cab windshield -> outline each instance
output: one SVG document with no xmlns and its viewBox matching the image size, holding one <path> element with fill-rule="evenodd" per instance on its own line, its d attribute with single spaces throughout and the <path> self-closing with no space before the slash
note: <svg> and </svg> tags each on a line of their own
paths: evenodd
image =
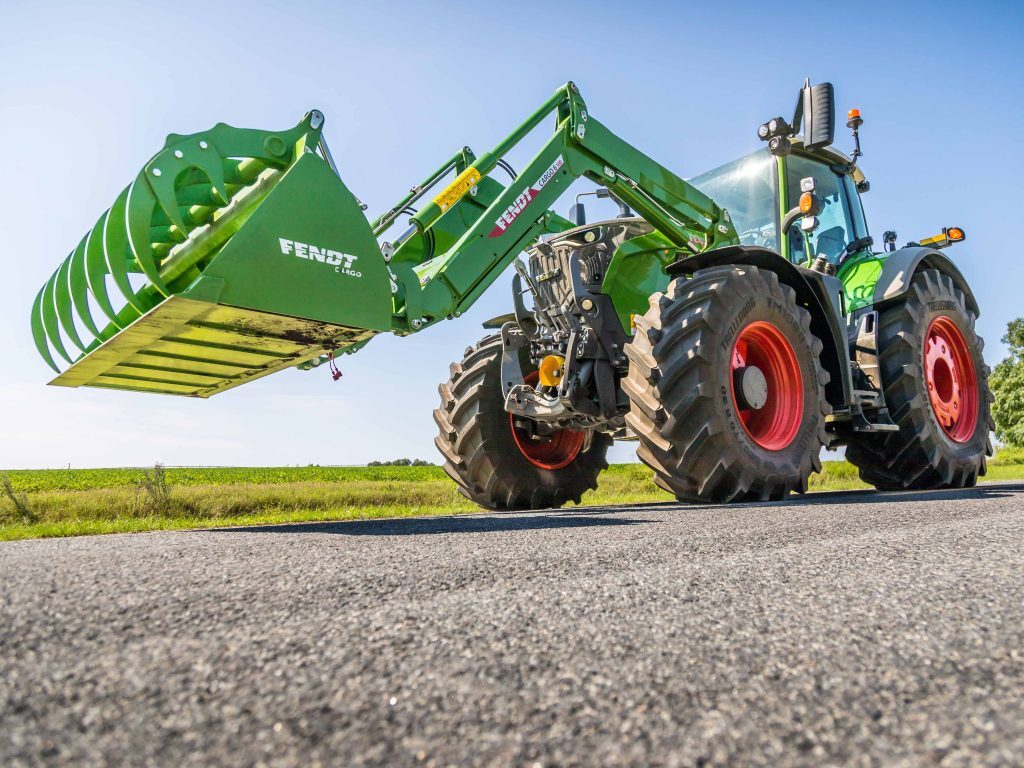
<svg viewBox="0 0 1024 768">
<path fill-rule="evenodd" d="M 774 158 L 767 150 L 761 150 L 687 180 L 693 185 L 710 197 L 721 207 L 728 210 L 742 245 L 755 245 L 778 251 L 778 238 L 776 228 L 776 178 Z"/>
</svg>

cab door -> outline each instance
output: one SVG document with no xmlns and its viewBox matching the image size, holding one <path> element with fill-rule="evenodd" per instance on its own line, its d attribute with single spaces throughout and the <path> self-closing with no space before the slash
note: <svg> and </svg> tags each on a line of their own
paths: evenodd
<svg viewBox="0 0 1024 768">
<path fill-rule="evenodd" d="M 849 173 L 837 173 L 830 163 L 818 158 L 795 152 L 784 159 L 786 168 L 786 197 L 781 209 L 785 211 L 796 205 L 800 195 L 800 180 L 812 176 L 815 180 L 815 194 L 823 201 L 823 208 L 819 218 L 819 225 L 809 236 L 802 232 L 798 220 L 786 234 L 787 257 L 794 263 L 806 263 L 809 259 L 806 245 L 809 240 L 814 257 L 822 256 L 835 265 L 845 256 L 848 246 L 868 234 L 862 207 L 854 182 Z"/>
</svg>

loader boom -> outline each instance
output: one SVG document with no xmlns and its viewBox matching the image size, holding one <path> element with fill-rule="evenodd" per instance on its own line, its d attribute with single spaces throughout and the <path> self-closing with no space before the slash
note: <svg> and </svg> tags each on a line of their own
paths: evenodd
<svg viewBox="0 0 1024 768">
<path fill-rule="evenodd" d="M 411 331 L 465 311 L 528 244 L 546 231 L 565 229 L 567 223 L 549 210 L 572 182 L 582 177 L 604 186 L 655 227 L 669 243 L 690 254 L 737 242 L 729 216 L 703 193 L 611 132 L 590 115 L 574 83 L 567 83 L 499 145 L 464 168 L 456 179 L 411 219 L 410 227 L 394 242 L 390 266 L 402 283 L 407 301 L 404 317 Z M 514 181 L 482 211 L 450 249 L 424 262 L 406 258 L 407 245 L 443 220 L 453 204 L 464 197 L 496 167 L 499 160 L 553 112 L 556 117 L 556 130 Z"/>
<path fill-rule="evenodd" d="M 611 132 L 591 116 L 576 86 L 568 82 L 496 147 L 478 157 L 465 146 L 376 220 L 366 221 L 362 203 L 344 185 L 322 135 L 323 116 L 314 110 L 288 131 L 268 132 L 218 125 L 202 134 L 172 135 L 40 291 L 32 308 L 32 332 L 41 357 L 59 373 L 53 352 L 71 365 L 52 382 L 64 386 L 93 386 L 205 397 L 290 366 L 313 367 L 337 354 L 356 351 L 379 332 L 408 334 L 466 311 L 520 253 L 544 233 L 557 233 L 573 227 L 551 207 L 575 179 L 586 178 L 607 188 L 653 226 L 665 247 L 691 254 L 737 242 L 730 217 L 707 196 Z M 556 129 L 510 185 L 491 177 L 497 167 L 511 170 L 503 158 L 553 115 Z M 391 242 L 381 242 L 404 215 L 409 226 Z M 119 307 L 111 297 L 111 283 L 124 298 Z M 98 324 L 92 314 L 98 306 L 107 322 Z"/>
</svg>

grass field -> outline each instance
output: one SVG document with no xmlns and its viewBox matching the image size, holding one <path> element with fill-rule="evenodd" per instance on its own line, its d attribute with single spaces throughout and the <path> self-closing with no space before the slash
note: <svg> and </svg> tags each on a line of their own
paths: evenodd
<svg viewBox="0 0 1024 768">
<path fill-rule="evenodd" d="M 262 468 L 167 468 L 163 484 L 154 480 L 152 469 L 14 470 L 3 473 L 7 488 L 0 496 L 0 540 L 135 531 L 307 521 L 420 516 L 475 512 L 480 510 L 459 495 L 440 467 L 308 467 Z M 652 483 L 650 471 L 638 464 L 619 464 L 602 474 L 599 488 L 583 497 L 584 506 L 672 500 Z M 827 462 L 823 474 L 812 476 L 811 490 L 843 490 L 866 487 L 858 480 L 855 468 L 845 462 Z M 1024 451 L 1006 449 L 991 462 L 986 480 L 1024 479 Z"/>
</svg>

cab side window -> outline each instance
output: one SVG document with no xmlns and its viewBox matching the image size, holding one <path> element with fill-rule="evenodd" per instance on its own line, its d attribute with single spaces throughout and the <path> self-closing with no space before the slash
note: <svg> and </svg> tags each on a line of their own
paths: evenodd
<svg viewBox="0 0 1024 768">
<path fill-rule="evenodd" d="M 819 225 L 809 238 L 815 256 L 823 256 L 835 264 L 848 244 L 858 237 L 855 226 L 850 217 L 850 207 L 847 200 L 848 188 L 843 177 L 832 171 L 829 166 L 819 161 L 794 154 L 788 157 L 787 188 L 787 201 L 790 206 L 795 205 L 800 195 L 800 180 L 812 176 L 816 184 L 815 193 L 822 199 L 823 209 L 819 217 Z M 790 260 L 797 263 L 808 261 L 803 235 L 798 222 L 789 231 Z"/>
</svg>

